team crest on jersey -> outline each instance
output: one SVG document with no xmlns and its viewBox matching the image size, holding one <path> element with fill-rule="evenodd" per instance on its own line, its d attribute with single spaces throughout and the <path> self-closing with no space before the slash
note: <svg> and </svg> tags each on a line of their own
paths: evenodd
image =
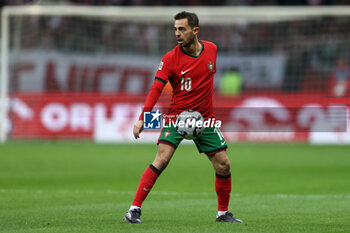
<svg viewBox="0 0 350 233">
<path fill-rule="evenodd" d="M 162 70 L 163 65 L 164 65 L 163 61 L 161 61 L 159 65 L 158 70 Z"/>
<path fill-rule="evenodd" d="M 208 64 L 208 68 L 210 72 L 211 75 L 213 73 L 214 65 L 210 60 Z"/>
</svg>

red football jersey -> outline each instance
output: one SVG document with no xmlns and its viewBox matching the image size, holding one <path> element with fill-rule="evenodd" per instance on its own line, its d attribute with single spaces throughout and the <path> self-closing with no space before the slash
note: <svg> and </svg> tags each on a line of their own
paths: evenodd
<svg viewBox="0 0 350 233">
<path fill-rule="evenodd" d="M 156 78 L 165 83 L 169 81 L 173 88 L 173 93 L 168 115 L 174 115 L 178 114 L 183 111 L 191 109 L 200 112 L 205 119 L 214 117 L 213 110 L 213 85 L 214 75 L 216 71 L 216 66 L 217 48 L 214 43 L 206 41 L 199 41 L 202 45 L 202 50 L 199 56 L 196 57 L 187 53 L 179 46 L 177 46 L 163 57 L 158 70 L 156 74 Z"/>
</svg>

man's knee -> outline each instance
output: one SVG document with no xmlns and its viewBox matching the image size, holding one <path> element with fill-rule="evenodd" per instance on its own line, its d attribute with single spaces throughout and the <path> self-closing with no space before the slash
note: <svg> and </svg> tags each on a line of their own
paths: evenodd
<svg viewBox="0 0 350 233">
<path fill-rule="evenodd" d="M 175 150 L 174 148 L 168 145 L 162 144 L 160 143 L 158 147 L 158 149 L 155 160 L 154 161 L 152 164 L 158 169 L 161 171 L 165 169 L 170 161 Z"/>
<path fill-rule="evenodd" d="M 230 174 L 230 163 L 229 159 L 225 159 L 225 160 L 220 161 L 218 165 L 217 173 L 224 175 L 228 174 L 229 172 Z"/>
<path fill-rule="evenodd" d="M 226 151 L 225 151 L 215 154 L 215 156 L 216 158 L 213 160 L 212 161 L 217 174 L 222 175 L 228 175 L 230 172 L 230 161 L 227 155 Z"/>
</svg>

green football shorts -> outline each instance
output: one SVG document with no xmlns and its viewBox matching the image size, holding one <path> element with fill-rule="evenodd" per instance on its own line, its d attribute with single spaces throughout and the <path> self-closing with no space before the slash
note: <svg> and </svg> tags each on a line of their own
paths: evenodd
<svg viewBox="0 0 350 233">
<path fill-rule="evenodd" d="M 227 145 L 223 135 L 219 128 L 210 127 L 205 129 L 199 138 L 193 140 L 195 143 L 199 152 L 201 153 L 203 152 L 207 155 L 215 154 L 217 152 L 223 151 L 227 149 Z M 176 149 L 183 139 L 177 132 L 173 125 L 168 128 L 163 128 L 159 137 L 157 144 L 162 143 L 169 145 Z"/>
</svg>

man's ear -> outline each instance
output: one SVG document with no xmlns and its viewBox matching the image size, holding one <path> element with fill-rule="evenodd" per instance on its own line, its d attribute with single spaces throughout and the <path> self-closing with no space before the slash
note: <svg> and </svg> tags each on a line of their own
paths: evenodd
<svg viewBox="0 0 350 233">
<path fill-rule="evenodd" d="M 199 33 L 200 29 L 199 27 L 194 27 L 193 30 L 196 35 Z"/>
</svg>

